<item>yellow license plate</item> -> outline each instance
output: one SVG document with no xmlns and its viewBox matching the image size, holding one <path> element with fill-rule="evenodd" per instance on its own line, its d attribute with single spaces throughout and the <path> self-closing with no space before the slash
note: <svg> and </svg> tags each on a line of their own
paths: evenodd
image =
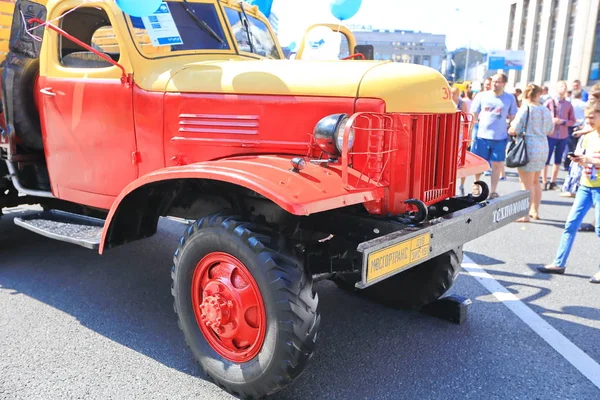
<svg viewBox="0 0 600 400">
<path fill-rule="evenodd" d="M 427 233 L 369 254 L 367 262 L 368 269 L 367 272 L 367 282 L 371 282 L 390 273 L 399 271 L 414 263 L 429 257 L 431 246 L 431 235 Z"/>
</svg>

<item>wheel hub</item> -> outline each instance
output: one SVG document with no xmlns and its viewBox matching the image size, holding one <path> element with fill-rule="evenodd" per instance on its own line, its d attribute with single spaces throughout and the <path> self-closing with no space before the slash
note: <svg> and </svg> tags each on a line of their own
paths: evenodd
<svg viewBox="0 0 600 400">
<path fill-rule="evenodd" d="M 215 351 L 228 360 L 235 362 L 246 362 L 256 356 L 262 347 L 266 333 L 266 320 L 265 309 L 259 287 L 245 265 L 235 257 L 224 253 L 216 252 L 206 255 L 197 265 L 192 280 L 192 304 L 198 326 L 209 344 Z"/>
<path fill-rule="evenodd" d="M 201 318 L 204 323 L 218 333 L 223 333 L 224 330 L 224 326 L 228 324 L 230 319 L 232 302 L 226 300 L 221 294 L 216 294 L 214 295 L 205 297 L 200 307 L 201 311 Z"/>
</svg>

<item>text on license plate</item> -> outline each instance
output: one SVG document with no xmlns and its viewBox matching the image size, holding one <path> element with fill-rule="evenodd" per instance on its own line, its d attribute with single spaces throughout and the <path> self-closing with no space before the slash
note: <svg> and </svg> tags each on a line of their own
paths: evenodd
<svg viewBox="0 0 600 400">
<path fill-rule="evenodd" d="M 431 235 L 427 233 L 391 246 L 381 250 L 369 254 L 367 262 L 368 269 L 367 272 L 367 282 L 370 282 L 390 273 L 398 271 L 409 265 L 426 258 L 429 256 L 431 247 Z"/>
</svg>

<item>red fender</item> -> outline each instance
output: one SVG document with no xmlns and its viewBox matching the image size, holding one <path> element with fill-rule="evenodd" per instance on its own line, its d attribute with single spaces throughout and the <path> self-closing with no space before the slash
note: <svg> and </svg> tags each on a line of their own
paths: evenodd
<svg viewBox="0 0 600 400">
<path fill-rule="evenodd" d="M 484 159 L 470 152 L 466 152 L 465 163 L 463 166 L 458 168 L 457 178 L 469 177 L 474 175 L 483 173 L 491 168 L 489 163 Z"/>
<path fill-rule="evenodd" d="M 162 169 L 149 173 L 128 185 L 114 202 L 106 221 L 100 246 L 100 255 L 103 251 L 108 231 L 114 216 L 122 202 L 131 193 L 143 186 L 151 183 L 176 179 L 208 179 L 226 182 L 245 187 L 262 195 L 290 213 L 303 216 L 324 211 L 381 199 L 384 195 L 384 187 L 365 183 L 361 186 L 366 188 L 348 190 L 343 186 L 341 167 L 334 164 L 326 168 L 308 163 L 302 171 L 294 172 L 290 161 L 292 156 L 246 156 L 198 163 Z M 359 173 L 350 168 L 350 173 L 356 180 L 361 178 Z"/>
</svg>

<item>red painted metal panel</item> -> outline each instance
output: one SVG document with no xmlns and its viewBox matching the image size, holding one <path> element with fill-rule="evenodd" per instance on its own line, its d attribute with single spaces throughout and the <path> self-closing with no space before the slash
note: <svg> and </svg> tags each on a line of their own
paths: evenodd
<svg viewBox="0 0 600 400">
<path fill-rule="evenodd" d="M 165 95 L 165 158 L 167 166 L 181 165 L 239 155 L 266 153 L 275 154 L 306 155 L 309 150 L 312 133 L 317 122 L 325 116 L 337 113 L 354 113 L 355 98 L 307 97 L 299 96 L 238 95 L 170 93 Z"/>
<path fill-rule="evenodd" d="M 296 215 L 307 215 L 327 210 L 378 200 L 384 196 L 384 188 L 380 185 L 371 185 L 368 189 L 347 191 L 344 187 L 340 165 L 333 165 L 327 168 L 310 164 L 299 173 L 293 172 L 289 156 L 246 156 L 167 168 L 145 175 L 129 185 L 116 200 L 109 214 L 103 236 L 100 253 L 102 252 L 107 231 L 120 202 L 130 193 L 140 187 L 153 182 L 175 179 L 211 179 L 227 182 L 246 187 L 270 199 L 286 211 Z M 357 186 L 358 173 L 352 169 L 350 183 Z"/>
<path fill-rule="evenodd" d="M 165 162 L 163 140 L 163 127 L 164 109 L 163 105 L 164 97 L 164 93 L 153 92 L 149 92 L 135 86 L 133 92 L 133 101 L 135 113 L 135 125 L 137 145 L 137 149 L 139 153 L 139 175 L 141 176 L 161 168 L 165 168 Z"/>
<path fill-rule="evenodd" d="M 138 177 L 138 166 L 131 160 L 136 148 L 133 114 L 132 89 L 117 79 L 89 79 L 78 77 L 72 79 L 40 77 L 39 86 L 56 95 L 38 95 L 43 106 L 42 121 L 46 158 L 53 187 L 58 187 L 62 199 L 101 208 L 107 207 L 105 196 L 115 197 L 131 182 Z M 63 192 L 61 188 L 71 189 Z M 100 195 L 96 200 L 94 194 Z"/>
<path fill-rule="evenodd" d="M 366 98 L 358 98 L 355 103 L 355 113 L 360 112 L 385 113 L 386 109 L 386 105 L 384 100 L 380 99 Z"/>
<path fill-rule="evenodd" d="M 482 174 L 490 168 L 489 163 L 484 159 L 470 152 L 466 152 L 463 165 L 459 166 L 457 173 L 457 178 L 473 176 L 477 174 Z"/>
</svg>

